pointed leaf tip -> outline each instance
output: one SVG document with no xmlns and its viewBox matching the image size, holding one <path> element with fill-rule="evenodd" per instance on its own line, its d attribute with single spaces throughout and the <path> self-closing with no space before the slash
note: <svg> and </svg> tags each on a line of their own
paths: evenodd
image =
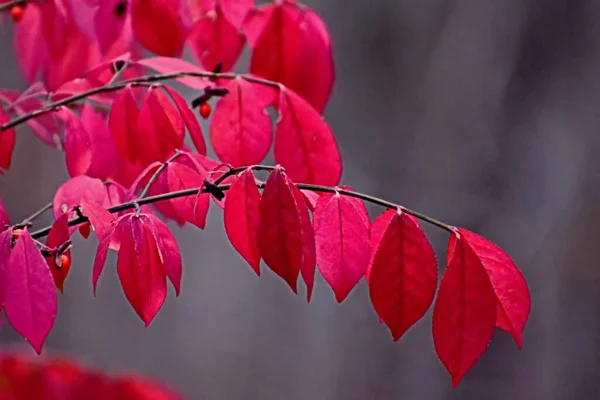
<svg viewBox="0 0 600 400">
<path fill-rule="evenodd" d="M 501 248 L 485 238 L 463 228 L 459 228 L 458 232 L 474 251 L 488 275 L 498 302 L 498 310 L 496 326 L 508 332 L 514 339 L 519 349 L 522 349 L 522 333 L 530 313 L 531 301 L 529 290 L 525 279 L 515 263 Z M 451 243 L 452 247 L 456 243 Z"/>
<path fill-rule="evenodd" d="M 164 303 L 166 296 L 166 273 L 156 241 L 152 232 L 140 219 L 133 213 L 121 217 L 117 227 L 118 234 L 121 244 L 118 255 L 117 271 L 125 296 L 146 327 L 150 324 Z"/>
<path fill-rule="evenodd" d="M 316 254 L 317 264 L 321 273 L 334 292 L 337 301 L 342 302 L 365 274 L 370 259 L 369 230 L 365 223 L 364 216 L 360 215 L 350 199 L 337 193 L 322 196 L 317 203 L 314 214 Z"/>
<path fill-rule="evenodd" d="M 382 234 L 378 235 L 373 244 L 373 253 L 369 287 L 371 300 L 376 311 L 391 331 L 394 341 L 399 340 L 401 336 L 427 312 L 433 300 L 437 283 L 437 265 L 434 252 L 429 242 L 415 218 L 405 213 L 399 213 L 395 210 L 390 210 L 379 217 L 386 221 Z M 380 223 L 376 221 L 373 226 Z"/>
<path fill-rule="evenodd" d="M 45 261 L 27 229 L 24 229 L 11 252 L 4 269 L 5 285 L 4 309 L 7 318 L 12 327 L 29 342 L 36 352 L 40 354 L 45 340 L 53 326 L 57 311 L 57 296 L 53 277 Z"/>
<path fill-rule="evenodd" d="M 260 214 L 257 243 L 261 255 L 268 267 L 285 280 L 293 291 L 297 294 L 297 279 L 301 271 L 307 284 L 308 299 L 312 291 L 312 277 L 314 277 L 315 255 L 314 234 L 302 195 L 289 179 L 279 165 L 270 174 L 265 186 L 259 206 Z"/>
<path fill-rule="evenodd" d="M 224 223 L 226 232 L 229 239 L 235 249 L 249 264 L 256 274 L 260 276 L 260 261 L 261 257 L 258 245 L 258 240 L 257 236 L 260 219 L 260 206 L 261 196 L 255 182 L 255 178 L 251 169 L 247 169 L 239 174 L 231 185 L 225 204 L 224 213 Z"/>
<path fill-rule="evenodd" d="M 433 312 L 433 336 L 436 353 L 447 370 L 452 375 L 453 386 L 457 385 L 462 378 L 486 350 L 494 331 L 497 315 L 497 301 L 493 289 L 486 272 L 479 259 L 467 241 L 453 233 L 449 245 L 456 241 L 453 251 L 449 252 L 451 256 L 442 278 Z"/>
</svg>

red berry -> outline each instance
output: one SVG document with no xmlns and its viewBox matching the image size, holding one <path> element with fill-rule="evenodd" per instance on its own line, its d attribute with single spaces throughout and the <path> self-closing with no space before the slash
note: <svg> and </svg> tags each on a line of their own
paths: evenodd
<svg viewBox="0 0 600 400">
<path fill-rule="evenodd" d="M 19 239 L 23 231 L 22 230 L 17 228 L 12 231 L 12 239 L 15 241 Z"/>
<path fill-rule="evenodd" d="M 58 268 L 63 268 L 67 270 L 70 268 L 71 263 L 71 259 L 68 255 L 64 254 L 61 254 L 56 261 L 57 261 L 56 264 Z"/>
<path fill-rule="evenodd" d="M 204 119 L 208 119 L 211 113 L 211 107 L 209 103 L 203 103 L 202 105 L 201 103 L 199 110 L 200 114 Z"/>
<path fill-rule="evenodd" d="M 11 14 L 12 18 L 15 23 L 19 23 L 23 18 L 24 14 L 24 10 L 22 6 L 20 5 L 16 5 L 11 8 Z"/>
</svg>

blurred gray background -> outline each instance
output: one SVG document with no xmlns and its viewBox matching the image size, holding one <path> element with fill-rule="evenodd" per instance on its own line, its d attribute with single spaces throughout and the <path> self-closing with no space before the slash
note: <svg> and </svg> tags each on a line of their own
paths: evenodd
<svg viewBox="0 0 600 400">
<path fill-rule="evenodd" d="M 600 2 L 589 0 L 417 0 L 377 1 L 312 0 L 306 2 L 324 18 L 332 34 L 338 79 L 325 116 L 339 139 L 345 167 L 343 183 L 481 233 L 504 248 L 517 262 L 530 284 L 533 306 L 521 353 L 507 333 L 498 331 L 486 353 L 455 390 L 433 350 L 430 313 L 397 343 L 393 343 L 386 328 L 378 323 L 363 281 L 340 306 L 321 277 L 318 282 L 310 305 L 267 270 L 258 279 L 228 243 L 222 228 L 222 213 L 213 207 L 205 233 L 191 228 L 177 231 L 185 265 L 182 294 L 178 300 L 171 293 L 163 309 L 147 330 L 128 305 L 116 278 L 114 254 L 109 259 L 96 299 L 91 294 L 91 268 L 96 239 L 75 242 L 74 264 L 46 350 L 69 354 L 97 366 L 117 371 L 136 370 L 163 380 L 193 399 L 600 399 L 599 342 L 600 271 L 598 238 L 600 231 L 600 111 Z M 47 202 L 66 177 L 62 155 L 36 141 L 26 128 L 20 128 L 13 170 L 0 180 L 0 194 L 14 220 L 20 220 Z M 0 27 L 0 88 L 25 89 L 12 54 L 10 23 Z M 448 234 L 426 228 L 439 256 L 443 259 Z M 0 335 L 4 343 L 20 342 L 10 328 L 3 328 Z"/>
</svg>

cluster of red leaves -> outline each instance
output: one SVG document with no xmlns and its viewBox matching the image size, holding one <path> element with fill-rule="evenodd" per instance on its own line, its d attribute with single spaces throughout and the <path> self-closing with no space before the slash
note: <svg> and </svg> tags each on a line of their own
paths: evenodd
<svg viewBox="0 0 600 400">
<path fill-rule="evenodd" d="M 346 188 L 319 196 L 316 203 L 295 186 L 283 170 L 277 166 L 267 180 L 261 196 L 250 168 L 238 175 L 232 184 L 225 203 L 224 220 L 227 234 L 234 247 L 259 275 L 260 258 L 296 292 L 297 278 L 301 275 L 306 285 L 309 302 L 312 292 L 316 265 L 333 291 L 338 302 L 342 302 L 364 276 L 368 283 L 372 303 L 381 320 L 387 325 L 395 342 L 427 312 L 433 302 L 437 284 L 437 264 L 433 249 L 416 219 L 401 208 L 388 210 L 371 222 L 363 202 L 349 194 Z M 452 231 L 448 251 L 447 267 L 443 275 L 433 312 L 433 335 L 436 352 L 452 376 L 454 386 L 485 351 L 495 328 L 499 327 L 512 335 L 518 346 L 522 347 L 522 333 L 530 311 L 530 297 L 526 282 L 514 263 L 501 249 L 484 238 L 460 227 Z M 312 222 L 309 214 L 312 209 Z"/>
<path fill-rule="evenodd" d="M 99 242 L 91 276 L 94 294 L 110 248 L 117 252 L 117 271 L 125 296 L 147 327 L 165 302 L 168 280 L 179 295 L 182 276 L 182 259 L 173 233 L 153 210 L 180 225 L 188 223 L 204 230 L 211 200 L 224 210 L 224 225 L 231 244 L 260 276 L 261 260 L 295 292 L 301 276 L 310 302 L 317 268 L 341 303 L 364 276 L 375 311 L 396 341 L 430 309 L 437 291 L 433 312 L 433 338 L 436 351 L 456 385 L 486 349 L 496 326 L 510 333 L 521 348 L 523 330 L 531 308 L 527 284 L 512 260 L 498 247 L 475 233 L 439 224 L 451 232 L 446 268 L 438 289 L 436 257 L 416 218 L 405 208 L 393 207 L 371 221 L 360 194 L 338 185 L 343 168 L 335 138 L 321 115 L 332 89 L 334 74 L 331 44 L 325 25 L 312 10 L 292 0 L 279 0 L 258 8 L 252 0 L 29 0 L 16 30 L 15 41 L 20 65 L 29 82 L 41 76 L 43 83 L 34 83 L 23 93 L 1 90 L 0 125 L 14 117 L 23 119 L 43 142 L 63 150 L 70 179 L 57 190 L 53 203 L 55 221 L 44 244 L 35 241 L 26 225 L 11 225 L 0 203 L 0 303 L 10 324 L 39 352 L 57 314 L 57 288 L 62 292 L 71 264 L 71 239 L 77 229 L 86 239 L 92 229 Z M 9 168 L 16 136 L 12 126 L 0 133 L 0 170 Z M 208 101 L 217 98 L 209 127 L 210 143 L 219 161 L 208 158 L 204 135 L 193 109 L 200 106 L 200 114 L 207 119 L 211 111 Z M 252 51 L 249 75 L 224 74 L 233 67 L 247 41 Z M 190 106 L 178 92 L 160 82 L 169 78 L 198 92 Z M 188 42 L 203 68 L 178 58 Z M 258 165 L 272 148 L 277 165 L 271 169 Z M 140 45 L 155 53 L 157 57 L 138 59 Z M 258 181 L 254 172 L 269 169 L 267 181 Z M 274 127 L 267 112 L 271 108 L 279 115 Z M 141 205 L 154 195 L 153 208 Z M 185 146 L 186 131 L 195 151 Z M 148 69 L 159 75 L 144 75 Z"/>
<path fill-rule="evenodd" d="M 162 385 L 148 379 L 134 375 L 118 375 L 110 376 L 101 372 L 85 367 L 65 358 L 57 358 L 33 361 L 27 357 L 16 354 L 2 354 L 0 358 L 0 400 L 79 400 L 83 399 L 122 400 L 177 400 L 182 398 Z"/>
</svg>

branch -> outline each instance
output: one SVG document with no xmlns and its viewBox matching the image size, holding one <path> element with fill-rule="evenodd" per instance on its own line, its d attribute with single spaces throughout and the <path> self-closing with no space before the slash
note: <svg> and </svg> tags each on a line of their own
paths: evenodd
<svg viewBox="0 0 600 400">
<path fill-rule="evenodd" d="M 5 123 L 0 126 L 0 132 L 19 125 L 39 116 L 56 110 L 60 107 L 69 105 L 85 98 L 95 95 L 119 90 L 129 85 L 138 86 L 142 86 L 151 83 L 172 80 L 187 77 L 192 77 L 216 79 L 234 79 L 239 76 L 249 82 L 255 83 L 275 88 L 279 88 L 279 84 L 273 81 L 263 79 L 248 75 L 231 73 L 191 72 L 175 72 L 177 73 L 147 75 L 118 82 L 110 82 L 103 86 L 88 90 L 71 96 L 58 101 L 52 102 L 41 108 L 13 119 Z"/>
<path fill-rule="evenodd" d="M 300 183 L 294 185 L 299 189 L 327 193 L 339 193 L 343 195 L 357 198 L 367 202 L 385 207 L 389 209 L 395 209 L 399 208 L 404 212 L 426 222 L 436 226 L 449 232 L 454 232 L 454 227 L 420 213 L 391 202 L 372 196 L 358 192 L 350 191 L 333 187 Z M 147 197 L 120 204 L 107 209 L 111 213 L 115 213 L 144 205 L 176 198 L 196 195 L 199 193 L 208 193 L 207 188 L 195 188 L 165 193 Z M 52 226 L 50 226 L 30 234 L 32 238 L 37 239 L 48 235 Z M 87 217 L 79 217 L 69 220 L 68 225 L 72 226 L 87 222 L 89 221 Z M 225 175 L 231 176 L 238 173 L 250 167 L 241 167 L 233 168 L 220 178 L 220 181 L 224 180 Z M 271 170 L 275 167 L 267 166 L 256 166 L 252 169 L 259 170 Z M 216 186 L 221 190 L 225 191 L 230 189 L 230 184 Z M 255 183 L 258 188 L 263 189 L 266 183 Z"/>
</svg>

